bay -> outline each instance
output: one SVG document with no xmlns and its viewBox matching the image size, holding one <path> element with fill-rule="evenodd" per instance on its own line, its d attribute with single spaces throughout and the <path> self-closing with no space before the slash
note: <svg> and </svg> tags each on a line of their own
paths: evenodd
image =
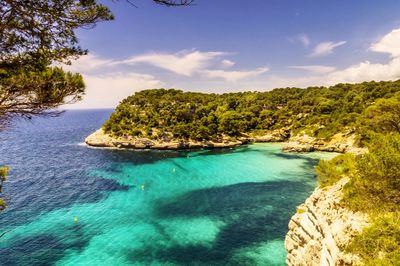
<svg viewBox="0 0 400 266">
<path fill-rule="evenodd" d="M 333 158 L 333 153 L 290 154 L 281 152 L 281 144 L 253 144 L 230 149 L 185 151 L 125 151 L 87 148 L 83 143 L 84 137 L 100 127 L 113 110 L 92 110 L 88 111 L 69 111 L 57 118 L 20 121 L 11 128 L 0 133 L 0 164 L 9 165 L 11 169 L 9 180 L 5 185 L 4 190 L 9 206 L 0 216 L 0 231 L 5 233 L 0 240 L 0 265 L 284 265 L 286 253 L 283 244 L 288 222 L 297 207 L 312 191 L 316 185 L 314 168 L 320 158 Z"/>
</svg>

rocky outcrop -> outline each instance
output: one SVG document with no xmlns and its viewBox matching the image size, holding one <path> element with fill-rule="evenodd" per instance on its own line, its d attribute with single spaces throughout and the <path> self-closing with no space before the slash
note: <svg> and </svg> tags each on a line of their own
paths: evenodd
<svg viewBox="0 0 400 266">
<path fill-rule="evenodd" d="M 350 152 L 356 154 L 367 152 L 365 148 L 360 148 L 355 145 L 355 134 L 337 133 L 329 140 L 318 139 L 310 136 L 306 134 L 299 134 L 290 138 L 288 142 L 284 145 L 283 150 L 289 152 L 305 152 L 318 151 L 337 152 L 341 153 Z"/>
<path fill-rule="evenodd" d="M 247 143 L 252 140 L 244 138 L 234 141 L 227 140 L 227 139 L 219 141 L 180 141 L 171 139 L 159 140 L 155 140 L 147 138 L 119 137 L 113 137 L 107 134 L 101 129 L 99 129 L 90 135 L 85 139 L 85 143 L 90 146 L 95 147 L 107 148 L 130 149 L 172 149 L 170 150 L 179 149 L 208 148 L 228 148 L 233 147 Z"/>
<path fill-rule="evenodd" d="M 287 128 L 280 128 L 282 129 L 278 129 L 271 131 L 259 136 L 254 136 L 252 139 L 252 141 L 257 142 L 284 142 L 288 140 L 290 136 L 290 130 Z"/>
<path fill-rule="evenodd" d="M 287 140 L 290 135 L 289 129 L 281 129 L 268 132 L 260 136 L 245 136 L 241 137 L 236 140 L 231 140 L 227 138 L 219 140 L 207 141 L 197 141 L 189 140 L 185 141 L 173 139 L 172 136 L 167 138 L 155 140 L 147 138 L 121 137 L 117 137 L 111 136 L 103 131 L 103 129 L 99 129 L 90 135 L 84 140 L 86 144 L 92 147 L 128 149 L 172 149 L 170 150 L 179 149 L 212 148 L 229 148 L 245 144 L 256 142 L 282 142 Z"/>
<path fill-rule="evenodd" d="M 297 212 L 291 219 L 289 223 L 289 230 L 286 236 L 285 245 L 288 253 L 286 263 L 290 266 L 350 265 L 354 265 L 360 260 L 354 255 L 345 253 L 343 249 L 350 240 L 367 225 L 367 217 L 359 213 L 355 213 L 348 210 L 341 204 L 342 192 L 343 186 L 348 182 L 348 178 L 344 178 L 332 186 L 325 188 L 316 188 L 312 195 L 303 204 L 298 207 Z"/>
<path fill-rule="evenodd" d="M 181 149 L 204 148 L 229 148 L 245 144 L 256 142 L 286 142 L 283 147 L 283 150 L 289 152 L 306 152 L 317 151 L 338 152 L 342 153 L 347 152 L 351 152 L 357 154 L 363 153 L 367 150 L 364 148 L 359 148 L 355 146 L 355 136 L 351 134 L 338 133 L 332 137 L 329 141 L 312 137 L 306 134 L 299 134 L 292 137 L 289 128 L 283 128 L 264 133 L 263 135 L 244 135 L 236 140 L 232 140 L 228 138 L 211 141 L 197 141 L 189 140 L 185 141 L 173 139 L 172 136 L 166 138 L 160 139 L 141 138 L 128 136 L 124 137 L 117 137 L 111 136 L 100 129 L 88 136 L 85 140 L 86 144 L 93 147 L 131 149 Z"/>
</svg>

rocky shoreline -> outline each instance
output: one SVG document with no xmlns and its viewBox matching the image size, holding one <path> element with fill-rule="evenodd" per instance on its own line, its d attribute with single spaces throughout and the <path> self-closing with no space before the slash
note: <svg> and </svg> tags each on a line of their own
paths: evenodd
<svg viewBox="0 0 400 266">
<path fill-rule="evenodd" d="M 317 187 L 309 198 L 301 205 L 297 208 L 297 212 L 291 219 L 289 223 L 289 230 L 286 236 L 285 244 L 288 254 L 285 262 L 290 266 L 295 266 L 308 265 L 312 266 L 325 265 L 355 265 L 360 262 L 359 258 L 352 254 L 347 254 L 343 250 L 350 240 L 368 224 L 368 220 L 366 216 L 360 213 L 355 213 L 345 208 L 341 202 L 343 186 L 348 182 L 349 178 L 344 178 L 335 184 L 326 188 Z"/>
<path fill-rule="evenodd" d="M 104 132 L 101 128 L 90 135 L 85 139 L 85 143 L 89 146 L 93 147 L 104 148 L 131 149 L 153 149 L 166 150 L 189 149 L 210 148 L 208 149 L 219 148 L 231 148 L 242 145 L 257 142 L 282 142 L 288 138 L 283 134 L 281 130 L 277 130 L 263 136 L 251 137 L 241 137 L 236 140 L 224 139 L 217 141 L 193 141 L 191 140 L 185 141 L 173 139 L 155 140 L 147 138 L 117 137 L 113 137 Z"/>
<path fill-rule="evenodd" d="M 365 152 L 363 148 L 354 147 L 354 135 L 347 135 L 340 133 L 334 135 L 332 139 L 327 141 L 311 137 L 305 134 L 301 134 L 294 136 L 290 136 L 289 130 L 285 129 L 275 130 L 260 136 L 251 136 L 241 137 L 235 140 L 231 140 L 227 138 L 219 140 L 209 141 L 196 141 L 188 140 L 186 141 L 169 138 L 170 139 L 157 140 L 146 138 L 120 137 L 113 137 L 104 132 L 101 128 L 90 135 L 85 139 L 85 143 L 90 147 L 124 149 L 155 149 L 164 150 L 193 149 L 206 148 L 210 149 L 219 148 L 231 148 L 242 145 L 251 143 L 270 142 L 284 142 L 283 150 L 289 152 L 307 152 L 316 151 L 337 152 L 342 153 L 346 152 L 359 153 Z"/>
<path fill-rule="evenodd" d="M 359 154 L 367 152 L 366 148 L 357 147 L 355 144 L 355 134 L 337 133 L 328 141 L 312 137 L 306 134 L 299 134 L 295 136 L 292 136 L 284 146 L 282 150 L 289 152 L 304 152 L 321 151 L 332 152 L 345 153 L 347 152 L 355 154 Z"/>
<path fill-rule="evenodd" d="M 175 140 L 171 139 L 162 141 L 160 140 L 155 140 L 147 138 L 141 138 L 117 137 L 119 138 L 112 137 L 104 132 L 101 128 L 90 135 L 85 139 L 85 143 L 89 146 L 94 147 L 108 148 L 127 149 L 147 149 L 170 150 L 187 149 L 210 148 L 230 148 L 249 143 L 248 139 L 243 139 L 234 141 L 226 140 L 221 140 L 220 142 L 212 141 L 185 141 Z"/>
</svg>

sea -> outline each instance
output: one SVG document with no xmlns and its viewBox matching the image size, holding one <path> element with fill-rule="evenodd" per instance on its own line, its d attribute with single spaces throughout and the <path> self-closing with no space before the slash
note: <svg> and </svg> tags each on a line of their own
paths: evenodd
<svg viewBox="0 0 400 266">
<path fill-rule="evenodd" d="M 311 194 L 316 185 L 315 167 L 319 160 L 332 158 L 335 154 L 318 152 L 310 153 L 285 153 L 281 151 L 282 144 L 257 143 L 233 148 L 209 150 L 188 150 L 174 151 L 94 149 L 84 145 L 84 138 L 100 127 L 107 119 L 113 110 L 73 110 L 55 118 L 39 118 L 15 121 L 10 127 L 0 132 L 0 165 L 9 165 L 10 172 L 2 194 L 9 206 L 0 213 L 0 265 L 10 266 L 29 265 L 113 265 L 285 265 L 284 239 L 288 229 L 287 225 L 297 206 Z"/>
</svg>

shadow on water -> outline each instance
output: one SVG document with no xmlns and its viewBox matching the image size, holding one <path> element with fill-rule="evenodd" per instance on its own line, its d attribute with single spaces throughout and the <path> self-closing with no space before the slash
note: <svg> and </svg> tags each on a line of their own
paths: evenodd
<svg viewBox="0 0 400 266">
<path fill-rule="evenodd" d="M 279 152 L 281 153 L 274 153 L 273 156 L 278 157 L 284 159 L 291 160 L 296 159 L 301 160 L 303 161 L 301 165 L 301 167 L 305 170 L 312 170 L 318 163 L 320 159 L 318 158 L 314 158 L 308 157 L 303 154 L 298 154 Z"/>
<path fill-rule="evenodd" d="M 235 265 L 233 254 L 243 248 L 252 247 L 265 242 L 278 239 L 283 239 L 287 230 L 286 226 L 296 206 L 308 196 L 304 191 L 309 191 L 313 188 L 303 182 L 275 181 L 271 182 L 235 184 L 223 187 L 203 189 L 190 192 L 169 201 L 160 202 L 156 203 L 155 215 L 162 220 L 174 218 L 181 218 L 188 219 L 204 217 L 224 222 L 223 226 L 210 247 L 204 244 L 176 245 L 169 248 L 160 248 L 146 246 L 139 250 L 132 250 L 129 256 L 133 262 L 140 262 L 147 263 L 149 258 L 155 258 L 160 261 L 176 263 L 180 265 Z"/>
<path fill-rule="evenodd" d="M 15 266 L 24 266 L 39 265 L 43 266 L 52 265 L 64 256 L 66 250 L 70 250 L 81 251 L 88 243 L 91 237 L 85 237 L 83 233 L 84 228 L 78 225 L 75 225 L 67 230 L 65 237 L 67 237 L 69 241 L 63 241 L 54 236 L 46 234 L 37 235 L 21 239 L 15 242 L 10 246 L 6 248 L 0 248 L 0 265 Z"/>
<path fill-rule="evenodd" d="M 16 226 L 27 223 L 33 220 L 42 213 L 62 208 L 65 208 L 73 204 L 80 203 L 88 203 L 100 201 L 109 194 L 104 191 L 121 191 L 128 190 L 129 186 L 120 185 L 117 181 L 96 177 L 91 177 L 83 174 L 80 178 L 75 178 L 68 183 L 68 177 L 48 178 L 44 184 L 31 179 L 21 180 L 13 185 L 15 190 L 19 193 L 13 197 L 19 197 L 12 201 L 12 204 L 1 213 L 1 223 L 0 228 L 4 228 L 8 226 Z M 21 194 L 19 191 L 26 191 L 29 193 Z"/>
<path fill-rule="evenodd" d="M 87 148 L 90 150 L 95 151 L 97 156 L 101 156 L 116 163 L 130 163 L 134 165 L 153 164 L 159 161 L 163 160 L 181 158 L 192 158 L 201 156 L 214 155 L 220 155 L 234 153 L 245 152 L 249 150 L 249 145 L 243 145 L 238 147 L 232 148 L 199 149 L 195 149 L 187 150 L 189 149 L 177 150 L 152 150 L 148 149 L 144 150 L 124 150 L 102 149 L 95 149 Z"/>
</svg>

